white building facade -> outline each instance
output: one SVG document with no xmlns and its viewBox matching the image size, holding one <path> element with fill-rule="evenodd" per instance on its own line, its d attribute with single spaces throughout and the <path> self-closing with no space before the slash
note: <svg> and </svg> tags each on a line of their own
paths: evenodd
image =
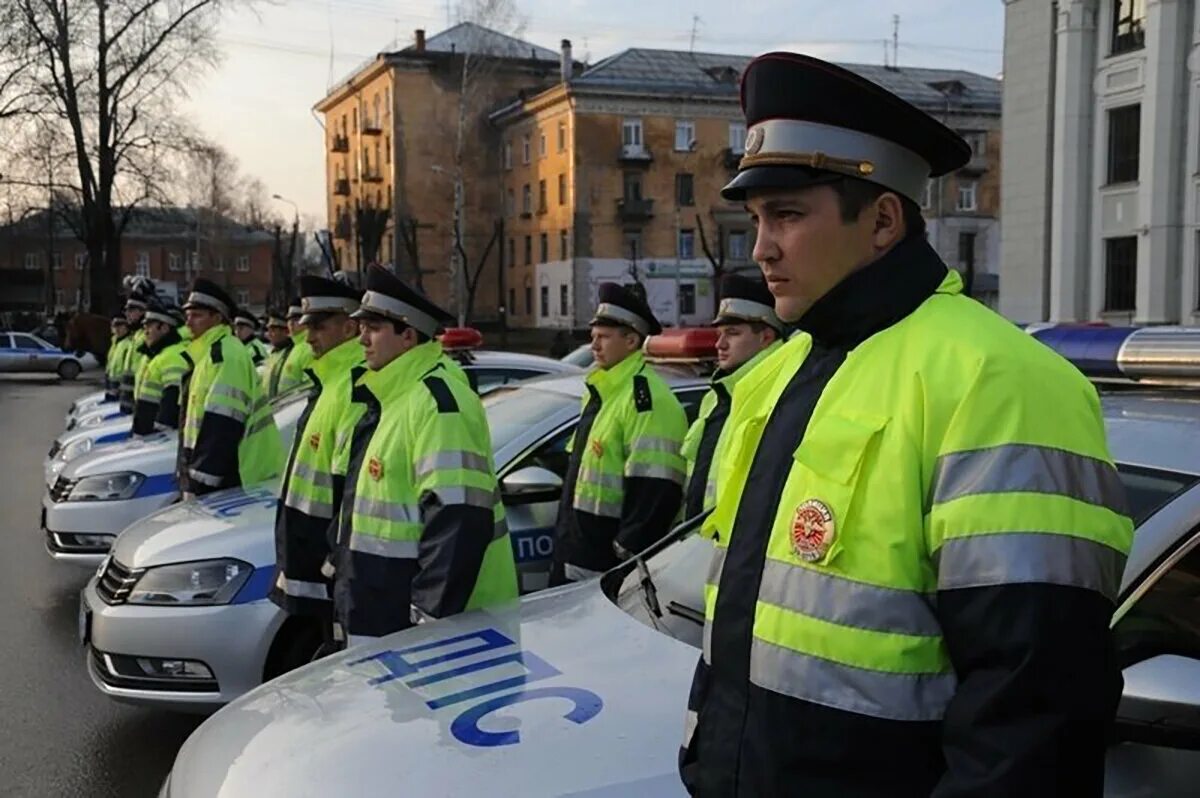
<svg viewBox="0 0 1200 798">
<path fill-rule="evenodd" d="M 1006 0 L 1002 134 L 1006 162 L 1001 187 L 1002 229 L 1000 311 L 1015 321 L 1100 321 L 1141 324 L 1200 324 L 1200 22 L 1194 0 Z"/>
</svg>

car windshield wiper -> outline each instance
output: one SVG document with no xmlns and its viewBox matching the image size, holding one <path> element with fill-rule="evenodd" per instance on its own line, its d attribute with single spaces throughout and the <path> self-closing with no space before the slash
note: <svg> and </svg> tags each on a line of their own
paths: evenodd
<svg viewBox="0 0 1200 798">
<path fill-rule="evenodd" d="M 662 608 L 658 600 L 657 589 L 651 576 L 646 560 L 700 528 L 712 510 L 709 510 L 685 521 L 674 528 L 663 538 L 644 552 L 632 558 L 639 577 L 639 582 L 643 603 L 652 619 L 661 619 L 663 615 Z M 676 608 L 691 609 L 670 601 L 668 608 L 673 614 L 682 615 Z"/>
</svg>

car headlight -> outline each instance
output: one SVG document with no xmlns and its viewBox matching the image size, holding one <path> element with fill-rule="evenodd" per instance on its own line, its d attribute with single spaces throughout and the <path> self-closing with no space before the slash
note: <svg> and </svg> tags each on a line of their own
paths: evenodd
<svg viewBox="0 0 1200 798">
<path fill-rule="evenodd" d="M 98 501 L 131 499 L 146 477 L 131 471 L 80 478 L 71 489 L 66 501 Z"/>
<path fill-rule="evenodd" d="M 184 605 L 199 606 L 228 604 L 250 577 L 254 569 L 247 563 L 233 559 L 218 559 L 150 567 L 141 576 L 132 589 L 127 600 L 129 604 L 163 605 Z"/>
<path fill-rule="evenodd" d="M 61 449 L 57 456 L 60 459 L 66 461 L 72 460 L 85 454 L 93 448 L 94 444 L 94 439 L 87 437 L 83 437 L 69 444 Z"/>
</svg>

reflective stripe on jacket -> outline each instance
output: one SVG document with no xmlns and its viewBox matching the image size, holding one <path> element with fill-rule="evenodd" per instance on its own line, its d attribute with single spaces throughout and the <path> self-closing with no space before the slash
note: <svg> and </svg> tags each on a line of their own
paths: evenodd
<svg viewBox="0 0 1200 798">
<path fill-rule="evenodd" d="M 171 331 L 153 347 L 147 347 L 148 357 L 138 380 L 134 398 L 135 407 L 132 432 L 136 435 L 147 435 L 159 430 L 177 427 L 179 415 L 179 398 L 182 379 L 190 368 L 183 355 L 188 345 L 176 331 Z"/>
</svg>

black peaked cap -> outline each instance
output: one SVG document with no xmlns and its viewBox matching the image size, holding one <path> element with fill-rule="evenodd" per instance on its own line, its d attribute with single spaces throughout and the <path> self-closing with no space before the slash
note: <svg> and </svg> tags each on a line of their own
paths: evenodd
<svg viewBox="0 0 1200 798">
<path fill-rule="evenodd" d="M 629 288 L 618 283 L 606 282 L 598 285 L 598 305 L 591 324 L 618 324 L 630 327 L 642 335 L 656 335 L 662 333 L 662 327 L 646 302 Z"/>
<path fill-rule="evenodd" d="M 203 278 L 197 278 L 194 282 L 183 309 L 202 308 L 218 312 L 231 321 L 236 310 L 236 304 L 224 289 L 213 281 Z"/>
</svg>

